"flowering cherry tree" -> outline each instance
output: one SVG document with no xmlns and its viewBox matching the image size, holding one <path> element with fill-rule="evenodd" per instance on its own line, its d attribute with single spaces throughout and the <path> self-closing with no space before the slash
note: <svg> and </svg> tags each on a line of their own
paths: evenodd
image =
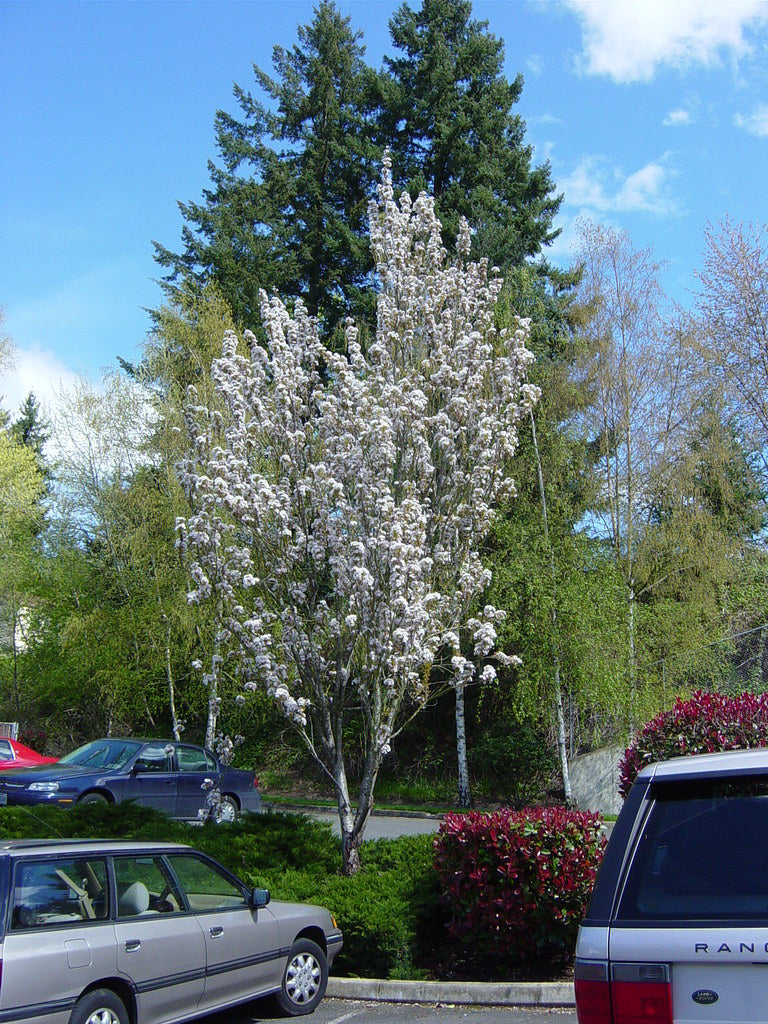
<svg viewBox="0 0 768 1024">
<path fill-rule="evenodd" d="M 196 445 L 179 470 L 195 511 L 179 526 L 180 545 L 187 551 L 194 583 L 190 601 L 216 601 L 218 626 L 207 677 L 213 686 L 222 665 L 232 658 L 245 690 L 261 687 L 278 702 L 336 788 L 346 871 L 354 872 L 380 766 L 404 723 L 426 704 L 432 667 L 443 666 L 459 689 L 473 678 L 492 680 L 496 623 L 502 614 L 489 605 L 476 617 L 467 617 L 491 578 L 477 550 L 489 527 L 496 501 L 514 489 L 507 467 L 517 444 L 516 426 L 538 397 L 526 380 L 528 323 L 520 321 L 513 332 L 496 331 L 493 311 L 502 282 L 485 263 L 469 262 L 470 228 L 462 224 L 456 263 L 448 261 L 431 197 L 395 199 L 386 157 L 378 195 L 368 211 L 378 293 L 376 334 L 364 349 L 355 324 L 346 323 L 346 352 L 333 352 L 319 340 L 317 324 L 298 300 L 292 315 L 280 299 L 260 295 L 266 347 L 247 331 L 244 348 L 230 332 L 212 372 L 219 408 L 202 405 L 191 390 L 187 412 Z M 356 807 L 351 799 L 345 765 L 345 727 L 352 715 L 363 724 L 364 761 Z"/>
</svg>

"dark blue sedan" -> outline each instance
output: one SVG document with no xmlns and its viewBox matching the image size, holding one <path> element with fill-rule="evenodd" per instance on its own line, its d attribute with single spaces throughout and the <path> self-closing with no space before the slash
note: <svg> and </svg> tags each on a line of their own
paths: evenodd
<svg viewBox="0 0 768 1024">
<path fill-rule="evenodd" d="M 209 813 L 208 795 L 213 790 L 220 795 L 212 815 L 216 821 L 234 821 L 241 812 L 260 811 L 261 801 L 257 780 L 252 772 L 223 766 L 215 755 L 203 747 L 171 741 L 105 738 L 88 743 L 62 758 L 55 764 L 3 772 L 0 781 L 0 805 L 29 805 L 54 804 L 65 807 L 84 802 L 113 802 L 129 800 L 158 809 L 177 819 L 198 821 Z"/>
</svg>

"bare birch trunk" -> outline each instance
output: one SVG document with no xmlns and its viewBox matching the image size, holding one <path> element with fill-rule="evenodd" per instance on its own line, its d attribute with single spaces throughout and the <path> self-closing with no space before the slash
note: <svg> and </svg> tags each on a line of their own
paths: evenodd
<svg viewBox="0 0 768 1024">
<path fill-rule="evenodd" d="M 551 545 L 548 524 L 548 514 L 541 459 L 538 444 L 534 413 L 531 409 L 530 416 L 533 443 L 536 459 L 545 541 L 549 556 L 552 595 L 550 619 L 551 619 L 553 644 L 553 664 L 558 753 L 563 781 L 566 804 L 570 806 L 573 801 L 573 797 L 568 762 L 568 756 L 560 670 L 559 641 L 559 629 L 557 617 L 557 598 L 558 594 L 556 570 L 553 550 Z"/>
<path fill-rule="evenodd" d="M 13 614 L 12 627 L 12 651 L 13 673 L 13 681 L 15 700 L 16 713 L 17 721 L 20 716 L 20 699 L 18 675 L 18 657 L 17 628 L 19 617 L 19 611 L 16 599 L 15 590 L 12 597 L 12 610 Z"/>
<path fill-rule="evenodd" d="M 358 800 L 357 813 L 352 808 L 346 774 L 342 759 L 337 759 L 333 772 L 337 793 L 337 799 L 342 847 L 343 871 L 346 876 L 356 875 L 360 868 L 360 848 L 364 826 L 369 816 L 372 804 L 372 787 L 368 787 L 365 793 L 362 788 Z"/>
<path fill-rule="evenodd" d="M 174 739 L 178 742 L 181 738 L 181 734 L 180 725 L 177 716 L 175 704 L 175 691 L 171 660 L 171 628 L 169 623 L 166 626 L 165 648 L 164 652 L 165 656 L 165 661 L 166 677 L 168 686 L 172 728 Z"/>
<path fill-rule="evenodd" d="M 217 695 L 217 681 L 215 673 L 209 685 L 208 711 L 205 741 L 205 746 L 209 749 L 213 749 L 215 740 L 219 710 Z"/>
<path fill-rule="evenodd" d="M 459 806 L 468 809 L 472 807 L 472 799 L 469 775 L 467 749 L 464 692 L 465 688 L 463 682 L 457 682 L 454 688 L 456 697 L 456 733 L 458 776 L 458 798 Z"/>
</svg>

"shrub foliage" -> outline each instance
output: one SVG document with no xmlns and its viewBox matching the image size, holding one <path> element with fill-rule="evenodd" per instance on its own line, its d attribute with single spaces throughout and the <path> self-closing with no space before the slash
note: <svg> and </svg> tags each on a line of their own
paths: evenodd
<svg viewBox="0 0 768 1024">
<path fill-rule="evenodd" d="M 522 811 L 503 810 L 492 814 L 447 815 L 436 841 L 435 865 L 449 916 L 448 931 L 468 958 L 480 964 L 492 964 L 499 977 L 529 963 L 539 965 L 569 960 L 573 954 L 578 927 L 586 909 L 605 842 L 599 815 L 556 808 L 535 808 Z"/>
<path fill-rule="evenodd" d="M 768 746 L 768 694 L 743 693 L 735 696 L 697 691 L 687 701 L 678 698 L 673 708 L 656 716 L 641 729 L 625 752 L 619 766 L 620 781 L 619 791 L 622 796 L 626 796 L 639 771 L 646 765 L 675 757 L 736 749 Z"/>
<path fill-rule="evenodd" d="M 571 955 L 602 847 L 598 817 L 558 809 L 462 816 L 449 815 L 438 837 L 429 834 L 363 843 L 360 870 L 354 877 L 343 876 L 340 844 L 329 826 L 302 815 L 274 813 L 246 815 L 233 824 L 193 826 L 171 821 L 163 813 L 126 802 L 114 805 L 85 804 L 70 808 L 0 808 L 0 841 L 11 838 L 66 837 L 120 838 L 187 843 L 212 855 L 250 885 L 270 888 L 273 899 L 314 903 L 328 907 L 344 932 L 344 948 L 333 966 L 336 974 L 383 978 L 446 977 L 507 977 L 510 962 L 524 966 L 535 959 L 539 965 Z"/>
</svg>

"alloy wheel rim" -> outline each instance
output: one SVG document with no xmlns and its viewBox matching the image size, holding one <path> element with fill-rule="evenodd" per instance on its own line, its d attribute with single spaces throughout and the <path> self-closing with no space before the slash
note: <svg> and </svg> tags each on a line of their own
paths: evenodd
<svg viewBox="0 0 768 1024">
<path fill-rule="evenodd" d="M 88 1018 L 86 1024 L 121 1024 L 120 1017 L 108 1008 L 100 1008 L 93 1012 Z"/>
<path fill-rule="evenodd" d="M 218 811 L 218 820 L 221 822 L 233 822 L 235 819 L 235 809 L 229 801 L 223 801 L 220 805 Z"/>
<path fill-rule="evenodd" d="M 309 1003 L 319 991 L 322 973 L 319 963 L 311 953 L 301 953 L 294 957 L 289 964 L 286 975 L 286 991 L 291 1001 L 299 1005 Z"/>
</svg>

